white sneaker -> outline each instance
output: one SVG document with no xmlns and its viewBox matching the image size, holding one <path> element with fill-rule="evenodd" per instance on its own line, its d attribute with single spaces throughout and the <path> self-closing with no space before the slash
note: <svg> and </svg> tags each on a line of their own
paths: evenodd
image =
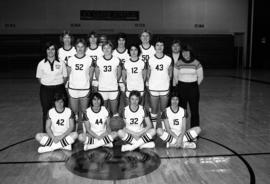
<svg viewBox="0 0 270 184">
<path fill-rule="evenodd" d="M 68 145 L 62 148 L 62 149 L 71 151 L 72 149 L 71 145 Z"/>
<path fill-rule="evenodd" d="M 37 151 L 39 152 L 37 153 L 44 153 L 54 151 L 54 148 L 53 150 L 51 146 L 40 146 Z"/>
<path fill-rule="evenodd" d="M 121 150 L 122 152 L 131 151 L 132 145 L 128 144 L 124 144 L 126 145 L 122 145 Z"/>
<path fill-rule="evenodd" d="M 149 142 L 144 144 L 140 146 L 140 149 L 147 148 L 154 148 L 155 147 L 155 143 L 152 141 Z"/>
<path fill-rule="evenodd" d="M 183 148 L 191 149 L 195 149 L 196 147 L 196 143 L 192 142 L 184 142 L 183 144 Z"/>
<path fill-rule="evenodd" d="M 105 145 L 103 146 L 105 147 L 112 148 L 113 147 L 113 143 L 111 142 Z"/>
</svg>

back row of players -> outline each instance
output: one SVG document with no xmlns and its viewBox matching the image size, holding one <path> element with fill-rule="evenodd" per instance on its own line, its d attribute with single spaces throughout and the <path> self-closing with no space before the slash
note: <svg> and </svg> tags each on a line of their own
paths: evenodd
<svg viewBox="0 0 270 184">
<path fill-rule="evenodd" d="M 155 134 L 157 115 L 160 110 L 164 111 L 167 105 L 169 90 L 172 78 L 175 85 L 178 81 L 177 70 L 175 70 L 173 78 L 173 63 L 171 58 L 163 53 L 164 49 L 164 42 L 161 40 L 156 40 L 154 46 L 150 45 L 150 39 L 151 35 L 148 31 L 144 31 L 140 36 L 142 43 L 140 46 L 132 43 L 127 50 L 125 46 L 126 40 L 126 34 L 119 34 L 117 38 L 118 47 L 114 50 L 111 42 L 105 40 L 100 42 L 99 46 L 97 36 L 95 32 L 90 33 L 88 38 L 89 44 L 88 48 L 84 39 L 77 39 L 74 48 L 71 44 L 72 38 L 70 34 L 66 32 L 62 35 L 63 47 L 58 50 L 59 63 L 64 62 L 65 64 L 59 64 L 58 69 L 63 69 L 54 72 L 62 72 L 64 77 L 68 77 L 68 82 L 66 83 L 69 99 L 69 104 L 72 110 L 75 114 L 75 120 L 82 119 L 83 112 L 87 112 L 89 101 L 89 93 L 98 91 L 104 101 L 105 106 L 114 116 L 118 116 L 118 110 L 119 96 L 118 85 L 126 97 L 130 99 L 130 92 L 136 90 L 139 94 L 138 98 L 143 97 L 148 89 L 150 94 L 150 107 L 151 115 L 142 117 L 151 117 L 151 128 L 153 122 L 153 128 L 148 135 L 144 132 L 142 136 L 147 136 L 142 140 L 151 140 L 151 137 Z M 41 65 L 47 62 L 46 58 L 45 60 L 39 63 L 37 70 L 37 76 L 40 80 L 41 84 L 46 86 L 46 80 L 42 76 L 44 71 Z M 78 137 L 86 143 L 93 143 L 92 139 L 82 136 Z M 40 141 L 44 135 L 36 138 L 41 142 L 50 144 L 54 141 L 49 141 L 50 135 L 47 141 Z M 108 144 L 116 135 L 104 138 L 102 138 Z M 51 52 L 57 48 L 53 45 L 48 45 L 47 56 L 51 47 Z M 128 137 L 120 131 L 119 135 L 123 138 L 125 137 L 129 140 L 136 135 Z M 54 69 L 54 62 L 49 62 L 52 70 Z M 62 146 L 71 141 L 65 140 Z M 43 109 L 43 115 L 47 114 L 46 110 Z M 61 124 L 58 119 L 56 122 L 58 126 Z M 47 129 L 44 122 L 44 127 L 47 133 Z M 90 130 L 87 126 L 85 132 Z M 201 68 L 198 61 L 198 69 Z M 200 84 L 202 77 L 198 81 Z M 144 97 L 142 101 L 146 101 Z M 45 118 L 45 122 L 49 121 Z M 125 103 L 128 104 L 128 99 Z M 129 147 L 127 150 L 131 150 Z"/>
</svg>

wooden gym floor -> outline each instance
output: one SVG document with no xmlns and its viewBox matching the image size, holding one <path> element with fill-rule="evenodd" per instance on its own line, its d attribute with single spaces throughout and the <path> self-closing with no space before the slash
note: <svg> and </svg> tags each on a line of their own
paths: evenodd
<svg viewBox="0 0 270 184">
<path fill-rule="evenodd" d="M 161 183 L 159 184 L 169 183 L 236 184 L 269 184 L 270 176 L 270 79 L 270 72 L 266 70 L 262 71 L 216 70 L 205 70 L 205 78 L 200 88 L 201 90 L 200 110 L 201 126 L 203 131 L 196 150 L 187 150 L 159 147 L 151 150 L 160 157 L 160 166 L 151 173 L 130 179 L 115 180 L 103 180 L 91 179 L 73 174 L 67 167 L 66 163 L 72 154 L 81 151 L 77 147 L 72 153 L 67 151 L 57 151 L 53 153 L 39 155 L 37 152 L 38 144 L 34 139 L 34 135 L 41 130 L 41 109 L 39 99 L 39 86 L 32 71 L 1 72 L 0 77 L 1 88 L 0 95 L 0 183 L 6 184 L 55 183 L 78 183 L 82 184 L 115 183 L 133 183 L 140 184 Z M 140 168 L 136 172 L 140 172 Z"/>
</svg>

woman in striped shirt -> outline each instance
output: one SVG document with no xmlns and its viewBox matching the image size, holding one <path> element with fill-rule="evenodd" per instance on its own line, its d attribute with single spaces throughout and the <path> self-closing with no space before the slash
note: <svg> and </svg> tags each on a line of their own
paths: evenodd
<svg viewBox="0 0 270 184">
<path fill-rule="evenodd" d="M 180 101 L 180 106 L 184 108 L 185 109 L 187 109 L 187 104 L 189 104 L 191 116 L 191 121 L 190 128 L 197 126 L 199 126 L 200 121 L 199 118 L 199 101 L 200 97 L 199 86 L 201 83 L 203 79 L 203 70 L 202 66 L 199 61 L 195 58 L 192 48 L 188 45 L 185 46 L 184 45 L 180 54 L 180 60 L 175 63 L 174 68 L 174 86 L 176 86 L 177 91 L 179 95 Z"/>
</svg>

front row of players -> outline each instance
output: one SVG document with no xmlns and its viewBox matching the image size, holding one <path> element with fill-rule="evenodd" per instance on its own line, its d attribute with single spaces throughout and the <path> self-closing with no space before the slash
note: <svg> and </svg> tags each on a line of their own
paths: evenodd
<svg viewBox="0 0 270 184">
<path fill-rule="evenodd" d="M 109 147 L 113 147 L 113 141 L 118 137 L 123 140 L 126 144 L 122 145 L 121 150 L 124 151 L 132 151 L 138 148 L 154 148 L 155 144 L 152 138 L 156 135 L 158 136 L 167 143 L 167 147 L 186 148 L 195 149 L 197 137 L 201 131 L 200 127 L 194 127 L 186 131 L 186 123 L 185 110 L 179 106 L 179 98 L 176 94 L 172 94 L 170 100 L 170 104 L 161 115 L 162 123 L 161 127 L 154 130 L 148 113 L 143 106 L 139 105 L 140 99 L 140 92 L 136 91 L 131 91 L 129 98 L 129 105 L 125 107 L 120 115 L 124 122 L 124 126 L 120 129 L 116 131 L 112 130 L 110 124 L 110 117 L 108 112 L 104 105 L 103 97 L 98 93 L 93 93 L 90 99 L 90 106 L 84 114 L 84 122 L 86 129 L 86 131 L 78 135 L 78 133 L 74 131 L 74 116 L 70 108 L 64 106 L 65 96 L 61 94 L 55 95 L 54 102 L 54 108 L 49 110 L 46 125 L 46 133 L 38 133 L 36 136 L 36 140 L 42 145 L 38 149 L 38 153 L 50 152 L 59 149 L 71 150 L 71 144 L 73 144 L 77 138 L 84 144 L 84 150 L 94 149 L 102 146 Z M 113 117 L 114 121 L 118 117 Z"/>
</svg>

